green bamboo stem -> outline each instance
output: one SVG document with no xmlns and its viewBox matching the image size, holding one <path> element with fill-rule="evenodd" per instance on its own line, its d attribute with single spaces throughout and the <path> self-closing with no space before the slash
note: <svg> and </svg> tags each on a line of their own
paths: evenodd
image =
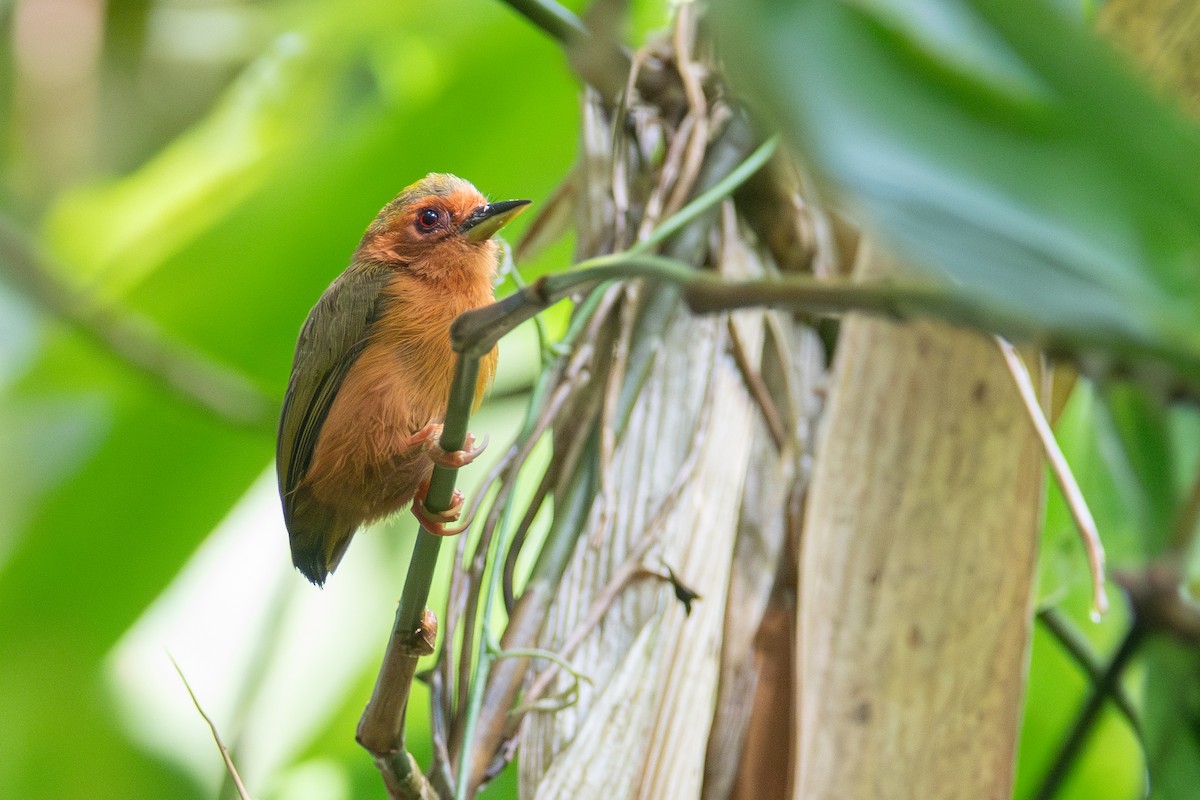
<svg viewBox="0 0 1200 800">
<path fill-rule="evenodd" d="M 436 624 L 426 608 L 443 537 L 431 535 L 422 528 L 418 533 L 384 660 L 371 697 L 359 723 L 357 740 L 374 756 L 390 795 L 395 798 L 416 798 L 437 797 L 428 782 L 415 766 L 405 744 L 404 720 L 412 683 L 420 656 L 432 654 L 436 636 Z M 459 356 L 439 445 L 448 452 L 461 450 L 465 444 L 468 422 L 479 372 L 479 356 Z M 435 466 L 426 498 L 426 508 L 435 512 L 449 509 L 453 497 L 458 469 Z"/>
<path fill-rule="evenodd" d="M 419 624 L 425 609 L 443 537 L 430 535 L 423 527 L 417 535 L 397 615 L 397 627 L 406 630 L 415 629 Z M 461 451 L 466 443 L 467 428 L 479 371 L 479 357 L 459 356 L 440 441 L 441 448 L 447 452 Z M 434 468 L 424 506 L 434 513 L 448 509 L 452 503 L 458 469 L 439 466 Z"/>
<path fill-rule="evenodd" d="M 484 599 L 481 643 L 476 670 L 467 699 L 468 707 L 462 740 L 464 756 L 470 752 L 475 730 L 483 700 L 483 692 L 494 656 L 492 648 L 488 646 L 489 632 L 487 622 L 491 617 L 496 592 L 497 576 L 504 558 L 496 558 L 497 554 L 504 552 L 507 542 L 512 505 L 506 502 L 498 533 L 493 542 L 491 571 L 486 571 L 481 592 Z M 459 760 L 455 796 L 456 800 L 466 800 L 470 787 L 470 758 L 463 757 Z M 469 645 L 464 635 L 464 647 Z"/>
<path fill-rule="evenodd" d="M 1155 341 L 1135 341 L 1117 331 L 1093 330 L 1060 331 L 1007 307 L 986 304 L 977 293 L 950 284 L 925 281 L 883 280 L 863 283 L 792 276 L 731 282 L 669 258 L 624 252 L 586 260 L 571 272 L 546 276 L 496 304 L 460 316 L 451 332 L 459 352 L 485 351 L 507 331 L 551 305 L 588 286 L 607 280 L 649 279 L 678 285 L 687 306 L 695 313 L 714 313 L 750 307 L 775 307 L 814 315 L 864 312 L 900 319 L 930 317 L 1019 341 L 1036 343 L 1054 355 L 1072 357 L 1086 366 L 1086 357 L 1104 353 L 1109 373 L 1144 365 L 1137 374 L 1154 388 L 1179 398 L 1200 399 L 1200 354 L 1180 351 Z"/>
</svg>

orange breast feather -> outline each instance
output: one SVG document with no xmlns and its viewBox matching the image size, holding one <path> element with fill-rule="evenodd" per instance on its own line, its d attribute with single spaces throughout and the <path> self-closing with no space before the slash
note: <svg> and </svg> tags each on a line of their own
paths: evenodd
<svg viewBox="0 0 1200 800">
<path fill-rule="evenodd" d="M 306 482 L 321 501 L 343 508 L 367 519 L 387 515 L 411 500 L 421 482 L 427 479 L 432 467 L 419 445 L 411 445 L 411 437 L 429 424 L 443 419 L 455 369 L 456 355 L 450 346 L 449 331 L 453 320 L 464 311 L 493 301 L 490 283 L 467 296 L 439 291 L 427 283 L 399 274 L 385 290 L 390 297 L 386 312 L 373 326 L 368 343 L 344 379 L 322 428 Z M 497 356 L 495 349 L 482 359 L 474 405 L 479 406 L 495 375 Z"/>
</svg>

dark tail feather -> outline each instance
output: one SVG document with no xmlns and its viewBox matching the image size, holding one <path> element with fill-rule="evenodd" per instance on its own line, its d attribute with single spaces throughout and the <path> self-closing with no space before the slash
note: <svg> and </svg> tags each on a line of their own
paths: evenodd
<svg viewBox="0 0 1200 800">
<path fill-rule="evenodd" d="M 288 529 L 293 563 L 307 579 L 321 587 L 330 573 L 336 568 L 358 526 L 341 521 L 334 509 L 319 502 L 303 489 L 299 489 L 293 497 L 291 513 L 285 521 Z"/>
</svg>

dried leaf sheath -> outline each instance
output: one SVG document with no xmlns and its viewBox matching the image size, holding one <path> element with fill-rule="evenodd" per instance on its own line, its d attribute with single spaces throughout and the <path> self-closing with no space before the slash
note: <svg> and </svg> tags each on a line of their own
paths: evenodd
<svg viewBox="0 0 1200 800">
<path fill-rule="evenodd" d="M 450 786 L 468 758 L 471 791 L 512 756 L 511 737 L 520 735 L 522 782 L 525 796 L 581 795 L 658 797 L 700 792 L 714 718 L 727 741 L 740 742 L 745 716 L 716 714 L 718 682 L 739 669 L 721 662 L 723 630 L 735 622 L 725 603 L 748 471 L 790 485 L 767 494 L 787 498 L 800 450 L 789 442 L 800 423 L 795 384 L 783 376 L 795 361 L 786 355 L 794 323 L 788 315 L 755 310 L 702 318 L 690 316 L 671 287 L 647 283 L 608 287 L 593 317 L 581 317 L 581 336 L 559 365 L 561 383 L 548 386 L 539 396 L 562 406 L 553 416 L 553 455 L 541 484 L 553 498 L 554 519 L 528 588 L 515 602 L 501 649 L 542 647 L 556 652 L 576 641 L 567 657 L 596 683 L 567 708 L 526 718 L 530 707 L 517 699 L 522 686 L 545 686 L 546 661 L 511 655 L 491 663 L 477 718 L 470 709 L 477 679 L 477 635 L 464 630 L 454 638 L 468 647 L 440 664 L 434 702 L 446 738 L 433 774 Z M 630 248 L 680 205 L 734 172 L 759 145 L 745 118 L 722 103 L 720 86 L 704 82 L 710 70 L 691 55 L 693 31 L 685 8 L 681 31 L 667 47 L 636 55 L 631 85 L 663 92 L 616 110 L 589 93 L 583 110 L 583 154 L 570 179 L 577 226 L 577 259 Z M 742 201 L 727 199 L 665 239 L 658 253 L 733 277 L 763 276 L 775 268 L 735 210 Z M 475 612 L 484 606 L 481 549 L 464 555 L 451 592 L 453 625 L 479 625 Z M 702 596 L 687 618 L 666 580 L 664 564 Z M 757 584 L 742 587 L 753 608 L 745 624 L 757 627 L 775 570 Z M 786 502 L 760 510 L 777 535 L 785 531 Z M 600 747 L 638 748 L 636 760 L 606 749 L 620 764 L 600 758 Z M 764 365 L 765 323 L 770 320 L 775 350 Z M 510 515 L 523 531 L 532 514 L 518 505 Z M 817 345 L 803 362 L 820 372 L 824 363 Z M 750 457 L 756 436 L 772 443 L 757 460 Z M 497 513 L 486 516 L 480 546 L 491 538 Z M 560 676 L 550 695 L 574 683 Z M 589 774 L 603 763 L 603 776 Z"/>
<path fill-rule="evenodd" d="M 602 431 L 615 435 L 610 450 L 601 444 L 598 466 L 601 476 L 584 538 L 579 539 L 538 644 L 551 650 L 561 647 L 584 622 L 591 606 L 636 551 L 644 550 L 643 567 L 660 572 L 664 562 L 702 596 L 689 618 L 664 581 L 644 576 L 619 594 L 608 613 L 570 657 L 595 683 L 579 687 L 579 700 L 569 707 L 526 717 L 520 766 L 524 797 L 699 797 L 704 776 L 693 767 L 706 759 L 722 676 L 721 643 L 728 619 L 738 616 L 725 608 L 747 472 L 788 483 L 773 496 L 786 498 L 795 470 L 778 466 L 798 453 L 770 447 L 764 463 L 751 462 L 752 442 L 770 439 L 735 354 L 728 316 L 694 318 L 678 305 L 672 291 L 644 286 L 622 293 L 622 306 L 595 349 L 616 354 L 589 386 L 602 400 Z M 594 199 L 600 208 L 580 210 L 581 241 L 594 245 L 626 243 L 631 231 L 653 227 L 638 220 L 677 193 L 680 185 L 655 186 L 653 175 L 638 173 L 638 159 L 616 165 L 605 113 L 593 106 L 584 114 L 596 127 L 585 127 L 584 204 Z M 769 267 L 729 209 L 723 221 L 711 217 L 673 242 L 676 254 L 702 268 L 716 268 L 733 278 L 760 275 Z M 668 135 L 667 158 L 680 158 L 680 169 L 662 168 L 662 175 L 696 182 L 705 171 L 685 166 L 699 151 L 705 170 L 717 170 L 731 145 L 728 109 L 692 107 L 691 113 L 712 115 L 712 121 L 673 128 L 654 109 L 638 108 L 628 112 L 644 126 L 663 125 Z M 762 369 L 765 312 L 736 314 L 738 338 L 756 371 Z M 782 534 L 786 501 L 761 511 Z M 757 577 L 764 601 L 776 568 L 773 562 Z M 695 132 L 711 131 L 718 143 L 696 146 Z M 616 154 L 639 150 L 619 136 Z M 723 724 L 745 729 L 746 718 L 721 718 Z M 573 679 L 559 675 L 556 691 L 567 691 Z M 608 231 L 601 226 L 609 208 L 616 215 Z M 754 629 L 760 616 L 752 611 L 745 623 Z M 624 179 L 624 190 L 605 188 Z M 818 347 L 815 370 L 823 367 Z M 603 145 L 586 151 L 588 141 Z"/>
<path fill-rule="evenodd" d="M 1041 454 L 1011 378 L 992 342 L 985 336 L 929 322 L 898 324 L 852 317 L 843 323 L 828 412 L 808 502 L 799 586 L 798 733 L 797 797 L 837 798 L 875 795 L 880 774 L 859 764 L 889 764 L 887 779 L 915 796 L 1011 798 L 1015 749 L 1023 699 L 1043 469 Z M 875 256 L 864 263 L 878 275 L 885 261 Z"/>
</svg>

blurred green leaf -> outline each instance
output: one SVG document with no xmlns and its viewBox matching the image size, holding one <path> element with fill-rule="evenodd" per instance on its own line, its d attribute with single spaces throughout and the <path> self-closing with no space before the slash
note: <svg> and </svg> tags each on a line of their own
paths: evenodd
<svg viewBox="0 0 1200 800">
<path fill-rule="evenodd" d="M 1104 394 L 1104 408 L 1107 414 L 1100 417 L 1101 428 L 1096 434 L 1109 442 L 1106 453 L 1112 461 L 1113 473 L 1123 478 L 1121 496 L 1140 535 L 1142 550 L 1140 562 L 1163 555 L 1173 533 L 1178 499 L 1174 445 L 1168 412 L 1162 404 L 1133 387 L 1109 387 Z"/>
<path fill-rule="evenodd" d="M 1157 800 L 1189 800 L 1195 797 L 1200 781 L 1200 654 L 1195 647 L 1186 648 L 1174 642 L 1158 638 L 1145 649 L 1146 676 L 1145 729 L 1148 768 L 1151 776 L 1151 797 Z"/>
<path fill-rule="evenodd" d="M 1026 695 L 1026 709 L 1020 736 L 1014 799 L 1032 798 L 1090 686 L 1087 678 L 1043 627 L 1036 626 L 1033 632 L 1030 668 L 1031 676 Z M 1130 798 L 1138 796 L 1137 790 L 1142 780 L 1139 744 L 1120 713 L 1110 707 L 1103 712 L 1080 761 L 1071 772 L 1059 796 L 1063 799 Z M 1086 589 L 1068 605 L 1072 612 L 1085 616 L 1089 601 Z M 1106 626 L 1105 639 L 1119 638 L 1119 622 Z"/>
<path fill-rule="evenodd" d="M 1200 385 L 1200 298 L 1196 278 L 1200 250 L 1200 135 L 1131 78 L 1089 34 L 1043 3 L 1023 4 L 1020 14 L 993 0 L 900 4 L 761 0 L 720 5 L 730 65 L 793 139 L 864 214 L 876 231 L 917 269 L 970 291 L 982 310 L 1000 312 L 1022 330 L 1038 331 L 1055 349 L 1069 351 L 1089 372 L 1130 371 L 1159 390 Z"/>
<path fill-rule="evenodd" d="M 1107 47 L 1049 3 L 1023 4 L 1018 12 L 997 0 L 928 0 L 918 3 L 757 0 L 719 3 L 725 49 L 735 77 L 876 234 L 922 275 L 949 282 L 975 298 L 982 318 L 995 315 L 1077 360 L 1086 373 L 1132 375 L 1148 388 L 1107 389 L 1098 409 L 1089 390 L 1078 394 L 1057 429 L 1115 564 L 1139 565 L 1163 551 L 1195 464 L 1194 425 L 1164 407 L 1162 394 L 1184 383 L 1195 395 L 1200 376 L 1200 134 L 1120 66 Z M 1084 680 L 1040 634 L 1035 644 L 1019 771 L 1020 796 L 1032 791 L 1080 699 Z M 1153 656 L 1147 667 L 1146 723 L 1158 748 L 1177 743 L 1161 760 L 1150 747 L 1149 766 L 1157 782 L 1195 793 L 1197 760 L 1181 718 L 1192 704 L 1169 699 L 1196 679 L 1190 659 L 1163 663 Z M 1056 491 L 1050 489 L 1040 594 L 1066 606 L 1105 653 L 1124 624 L 1111 618 L 1098 630 L 1086 622 L 1086 573 L 1073 526 Z M 1129 796 L 1137 790 L 1136 745 L 1129 731 L 1107 714 L 1063 793 L 1072 797 Z"/>
<path fill-rule="evenodd" d="M 1024 8 L 1016 20 L 995 19 L 998 3 L 856 4 L 759 0 L 737 5 L 729 51 L 794 136 L 912 260 L 1036 321 L 1123 353 L 1149 353 L 1185 372 L 1198 362 L 1195 288 L 1197 192 L 1194 133 L 1163 111 L 1078 31 L 1039 6 Z M 128 174 L 76 186 L 47 209 L 41 242 L 58 255 L 71 278 L 152 318 L 166 331 L 281 394 L 299 325 L 324 286 L 342 269 L 368 220 L 400 188 L 430 170 L 457 171 L 494 197 L 546 198 L 576 151 L 576 85 L 558 48 L 501 5 L 474 0 L 453 16 L 390 0 L 280 1 L 218 6 L 251 12 L 269 43 L 203 118 Z M 273 445 L 266 434 L 228 430 L 67 330 L 7 309 L 0 328 L 0 476 L 6 488 L 0 526 L 0 797 L 200 797 L 205 791 L 188 772 L 137 745 L 105 686 L 112 649 L 268 467 Z M 1144 519 L 1162 519 L 1196 462 L 1195 426 L 1137 396 L 1112 414 L 1131 454 L 1113 460 L 1090 398 L 1059 431 L 1113 554 L 1133 559 Z M 378 797 L 380 778 L 351 735 L 375 674 L 371 664 L 344 686 L 331 716 L 321 717 L 301 754 L 256 788 L 265 798 L 300 789 Z M 155 14 L 174 2 L 109 3 L 105 51 L 120 56 L 101 98 L 142 98 L 146 79 L 198 98 L 193 82 L 212 71 L 181 60 L 151 77 Z M 1020 775 L 1036 777 L 1083 690 L 1079 672 L 1040 634 L 1035 643 Z M 1172 682 L 1195 679 L 1192 656 L 1174 651 L 1148 667 L 1147 720 L 1166 786 L 1188 787 L 1195 750 L 1168 747 L 1186 736 L 1191 704 L 1172 705 Z M 1073 785 L 1078 798 L 1132 793 L 1140 779 L 1136 746 L 1122 721 L 1107 720 Z M 1072 527 L 1051 499 L 1046 549 L 1060 556 L 1061 573 L 1045 570 L 1042 585 L 1082 619 L 1087 605 L 1082 560 Z M 128 160 L 135 142 L 161 138 L 157 109 L 131 105 L 102 108 L 103 136 Z M 0 75 L 0 131 L 7 138 L 19 121 L 10 73 Z M 504 351 L 498 390 L 519 391 L 526 371 L 519 351 Z M 523 269 L 531 277 L 566 264 L 569 241 Z M 660 25 L 662 4 L 635 4 L 636 30 Z M 375 531 L 398 566 L 408 556 L 392 530 Z M 1090 632 L 1102 650 L 1122 623 L 1112 618 Z M 254 708 L 244 741 L 254 762 Z M 2 151 L 0 177 L 20 155 Z M 4 36 L 0 56 L 11 62 L 13 37 Z M 224 591 L 223 574 L 210 580 L 213 597 Z"/>
<path fill-rule="evenodd" d="M 300 324 L 326 285 L 342 270 L 367 223 L 402 187 L 432 170 L 457 172 L 494 197 L 545 198 L 574 158 L 577 124 L 576 85 L 559 50 L 509 11 L 491 2 L 472 2 L 459 14 L 430 14 L 428 8 L 379 0 L 355 0 L 334 4 L 289 1 L 259 5 L 272 42 L 203 119 L 129 175 L 76 187 L 47 213 L 43 242 L 69 270 L 68 276 L 152 319 L 172 337 L 238 369 L 281 397 Z M 18 474 L 0 520 L 0 685 L 0 797 L 196 797 L 202 790 L 177 768 L 159 762 L 135 744 L 104 688 L 104 666 L 111 649 L 269 465 L 274 448 L 268 434 L 227 429 L 70 331 L 19 317 L 23 354 L 0 386 L 0 415 L 15 428 L 3 437 L 0 475 Z M 340 728 L 320 749 L 369 778 L 372 797 L 381 789 L 369 759 L 353 742 L 353 725 Z M 499 368 L 529 375 L 518 350 L 509 349 Z M 64 749 L 88 743 L 70 768 L 63 768 Z M 279 538 L 278 560 L 287 565 L 286 539 Z M 346 705 L 361 708 L 364 696 L 347 695 Z M 20 121 L 0 111 L 0 128 Z M 386 641 L 387 627 L 369 634 Z M 198 687 L 206 676 L 188 673 Z"/>
</svg>

